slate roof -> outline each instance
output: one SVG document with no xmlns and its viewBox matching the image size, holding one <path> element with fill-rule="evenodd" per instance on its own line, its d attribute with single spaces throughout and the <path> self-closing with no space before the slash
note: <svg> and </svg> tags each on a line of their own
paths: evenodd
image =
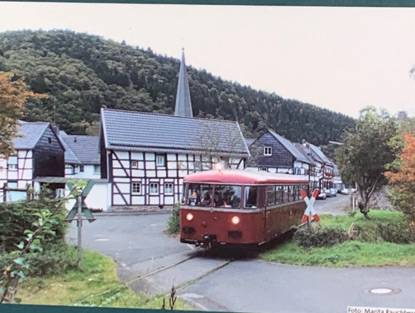
<svg viewBox="0 0 415 313">
<path fill-rule="evenodd" d="M 50 123 L 46 122 L 22 122 L 21 120 L 21 124 L 19 128 L 18 133 L 21 137 L 17 137 L 13 139 L 14 148 L 18 150 L 23 149 L 31 150 L 34 149 L 39 140 L 44 133 L 49 126 L 50 128 Z"/>
<path fill-rule="evenodd" d="M 308 143 L 307 143 L 312 151 L 313 151 L 315 155 L 317 155 L 319 159 L 320 159 L 326 164 L 331 165 L 329 166 L 334 166 L 334 163 L 324 154 L 320 148 L 312 144 Z"/>
<path fill-rule="evenodd" d="M 61 132 L 61 138 L 65 145 L 69 149 L 68 153 L 65 152 L 65 163 L 80 164 L 96 164 L 96 165 L 100 164 L 99 143 L 99 137 L 97 136 L 71 135 Z"/>
<path fill-rule="evenodd" d="M 307 155 L 307 152 L 302 144 L 298 143 L 294 143 L 295 148 L 305 157 L 309 160 L 309 164 L 314 166 L 316 165 L 312 157 Z"/>
<path fill-rule="evenodd" d="M 64 154 L 65 163 L 74 164 L 81 164 L 80 160 L 76 157 L 74 153 L 69 147 L 66 143 L 63 137 L 65 136 L 69 136 L 64 131 L 60 131 L 59 134 L 62 143 L 65 148 L 65 156 Z"/>
<path fill-rule="evenodd" d="M 245 138 L 246 143 L 248 147 L 257 139 L 254 138 Z"/>
<path fill-rule="evenodd" d="M 106 109 L 101 109 L 101 121 L 103 128 L 103 133 L 106 149 L 133 151 L 141 151 L 167 153 L 190 153 L 217 152 L 224 156 L 249 157 L 249 151 L 239 126 L 237 122 L 230 121 L 195 118 L 147 113 Z"/>
<path fill-rule="evenodd" d="M 310 160 L 306 157 L 299 151 L 298 150 L 291 141 L 281 136 L 273 131 L 269 129 L 268 131 L 294 156 L 297 160 L 302 162 L 305 163 L 310 164 Z"/>
</svg>

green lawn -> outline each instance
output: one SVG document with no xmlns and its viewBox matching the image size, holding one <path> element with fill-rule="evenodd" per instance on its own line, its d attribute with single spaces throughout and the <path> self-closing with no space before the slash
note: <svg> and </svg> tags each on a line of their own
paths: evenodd
<svg viewBox="0 0 415 313">
<path fill-rule="evenodd" d="M 31 278 L 20 285 L 18 292 L 16 297 L 22 299 L 22 304 L 65 305 L 101 306 L 108 307 L 147 308 L 156 309 L 160 309 L 163 301 L 163 296 L 157 296 L 149 298 L 142 295 L 138 295 L 129 289 L 126 285 L 119 281 L 116 275 L 116 263 L 112 260 L 97 253 L 84 250 L 84 256 L 82 268 L 71 270 L 64 274 L 38 278 Z M 182 301 L 177 300 L 175 309 L 182 310 L 187 309 Z M 169 300 L 166 296 L 166 304 Z"/>
<path fill-rule="evenodd" d="M 386 242 L 379 236 L 379 229 L 389 227 L 395 225 L 405 225 L 403 213 L 384 211 L 371 211 L 369 214 L 371 220 L 365 220 L 362 214 L 358 213 L 354 216 L 339 216 L 323 215 L 320 222 L 322 226 L 331 227 L 336 227 L 348 230 L 352 224 L 357 226 L 363 231 L 359 236 L 360 240 L 353 240 L 338 244 L 331 247 L 309 248 L 304 248 L 292 242 L 285 243 L 274 249 L 261 254 L 260 258 L 267 261 L 299 265 L 337 267 L 370 266 L 415 266 L 415 244 L 401 244 Z"/>
</svg>

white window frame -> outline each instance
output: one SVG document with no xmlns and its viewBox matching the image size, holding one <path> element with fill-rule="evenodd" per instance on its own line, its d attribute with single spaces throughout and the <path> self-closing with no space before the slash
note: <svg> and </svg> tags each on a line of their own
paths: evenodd
<svg viewBox="0 0 415 313">
<path fill-rule="evenodd" d="M 141 194 L 141 183 L 139 182 L 132 182 L 131 186 L 131 190 L 132 194 Z M 138 191 L 136 190 L 135 192 L 134 189 L 135 185 L 137 187 L 138 185 Z"/>
<path fill-rule="evenodd" d="M 74 175 L 75 173 L 75 166 L 71 164 L 66 164 L 65 167 L 65 175 Z"/>
<path fill-rule="evenodd" d="M 172 183 L 165 183 L 164 186 L 164 194 L 168 194 L 170 195 L 174 193 L 174 184 Z M 171 190 L 172 191 L 167 191 L 167 190 Z M 166 186 L 170 185 L 169 186 L 169 187 Z"/>
<path fill-rule="evenodd" d="M 272 147 L 270 146 L 264 146 L 264 156 L 272 156 Z"/>
<path fill-rule="evenodd" d="M 8 160 L 7 167 L 7 169 L 13 171 L 17 171 L 18 169 L 18 157 L 16 156 L 10 156 Z"/>
<path fill-rule="evenodd" d="M 136 169 L 138 169 L 138 161 L 136 160 L 131 160 L 131 168 Z"/>
<path fill-rule="evenodd" d="M 166 155 L 162 154 L 156 154 L 155 159 L 156 157 L 156 166 L 161 167 L 165 167 L 166 161 Z M 162 160 L 162 162 L 158 162 L 161 160 Z"/>
<path fill-rule="evenodd" d="M 149 188 L 149 194 L 159 194 L 159 183 L 151 182 L 150 181 Z"/>
</svg>

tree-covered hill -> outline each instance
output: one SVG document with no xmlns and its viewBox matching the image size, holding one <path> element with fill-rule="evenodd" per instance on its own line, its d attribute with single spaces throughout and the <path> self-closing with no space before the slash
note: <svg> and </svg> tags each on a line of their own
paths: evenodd
<svg viewBox="0 0 415 313">
<path fill-rule="evenodd" d="M 49 99 L 37 99 L 27 104 L 26 117 L 27 121 L 55 121 L 67 132 L 73 134 L 92 133 L 99 120 L 99 111 L 101 107 L 173 114 L 180 60 L 155 54 L 151 51 L 125 45 L 96 36 L 68 31 L 17 31 L 0 33 L 0 71 L 10 71 L 23 78 L 33 92 L 49 94 Z M 188 67 L 188 73 L 194 116 L 238 120 L 246 136 L 255 137 L 270 128 L 291 140 L 299 142 L 303 139 L 318 145 L 325 144 L 330 140 L 337 140 L 344 129 L 354 125 L 354 120 L 347 116 L 294 100 L 287 100 L 278 96 L 220 79 L 205 71 Z"/>
</svg>

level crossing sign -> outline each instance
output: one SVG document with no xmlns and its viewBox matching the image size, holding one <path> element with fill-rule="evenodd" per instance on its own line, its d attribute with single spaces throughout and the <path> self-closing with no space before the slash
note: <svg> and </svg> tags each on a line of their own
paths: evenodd
<svg viewBox="0 0 415 313">
<path fill-rule="evenodd" d="M 90 180 L 89 180 L 86 185 L 83 189 L 81 194 L 76 199 L 76 201 L 74 205 L 67 215 L 66 220 L 70 222 L 75 219 L 76 220 L 78 220 L 74 217 L 79 213 L 82 213 L 89 222 L 93 222 L 95 219 L 91 211 L 87 206 L 85 202 L 85 200 L 87 196 L 91 190 L 94 184 L 94 181 Z M 70 190 L 71 193 L 75 187 L 74 183 L 68 182 L 67 183 L 67 184 Z M 80 206 L 81 208 L 81 212 L 77 211 Z"/>
<path fill-rule="evenodd" d="M 316 213 L 314 207 L 314 203 L 318 194 L 319 194 L 319 190 L 317 189 L 315 189 L 312 194 L 312 195 L 311 199 L 309 199 L 305 190 L 301 190 L 300 193 L 307 205 L 307 207 L 303 216 L 302 221 L 303 223 L 307 222 L 308 219 L 310 214 L 311 214 L 316 222 L 319 222 L 319 217 Z"/>
</svg>

